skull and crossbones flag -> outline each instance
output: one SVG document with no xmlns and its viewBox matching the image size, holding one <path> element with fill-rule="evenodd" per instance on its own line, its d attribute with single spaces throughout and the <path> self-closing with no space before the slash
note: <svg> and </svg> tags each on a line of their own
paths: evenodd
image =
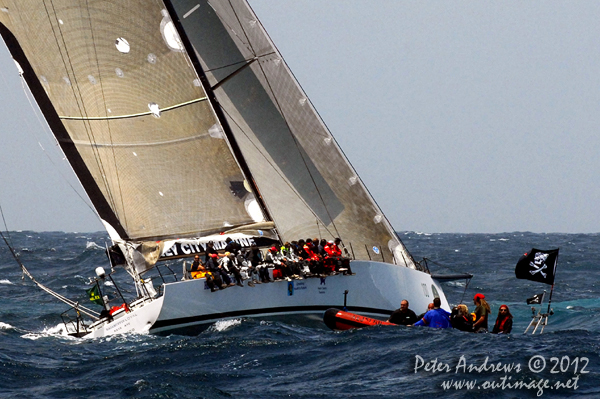
<svg viewBox="0 0 600 399">
<path fill-rule="evenodd" d="M 537 294 L 530 298 L 527 298 L 526 301 L 527 304 L 541 304 L 544 296 L 543 292 L 542 294 Z"/>
<path fill-rule="evenodd" d="M 545 283 L 550 285 L 554 284 L 555 273 L 557 262 L 559 249 L 549 250 L 539 250 L 534 248 L 529 252 L 522 256 L 517 263 L 515 270 L 516 277 L 520 279 L 525 279 Z"/>
</svg>

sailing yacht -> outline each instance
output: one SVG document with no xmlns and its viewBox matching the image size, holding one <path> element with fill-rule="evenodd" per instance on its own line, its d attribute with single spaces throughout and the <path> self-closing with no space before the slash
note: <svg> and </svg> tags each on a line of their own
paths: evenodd
<svg viewBox="0 0 600 399">
<path fill-rule="evenodd" d="M 441 298 L 444 309 L 449 307 L 440 284 L 413 259 L 326 127 L 246 0 L 97 0 L 89 2 L 70 0 L 0 0 L 0 32 L 54 135 L 110 236 L 111 271 L 123 267 L 132 278 L 137 295 L 107 317 L 73 302 L 78 319 L 71 326 L 72 335 L 96 337 L 133 332 L 167 333 L 195 331 L 222 319 L 246 317 L 313 317 L 344 303 L 352 312 L 385 319 L 406 298 L 414 309 L 425 309 L 435 296 Z M 204 279 L 180 279 L 148 278 L 162 266 L 205 252 L 209 240 L 221 249 L 227 236 L 245 247 L 255 244 L 263 248 L 306 237 L 342 238 L 354 275 L 343 274 L 210 291 Z M 111 274 L 99 269 L 97 281 L 111 279 Z M 83 312 L 92 322 L 78 318 Z"/>
</svg>

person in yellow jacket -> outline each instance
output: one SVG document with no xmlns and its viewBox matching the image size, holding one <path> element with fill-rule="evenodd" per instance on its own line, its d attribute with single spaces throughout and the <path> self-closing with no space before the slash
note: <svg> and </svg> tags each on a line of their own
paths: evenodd
<svg viewBox="0 0 600 399">
<path fill-rule="evenodd" d="M 194 260 L 192 263 L 190 271 L 191 273 L 191 277 L 194 279 L 204 278 L 206 275 L 207 271 L 200 261 L 199 256 L 200 255 L 195 255 Z"/>
</svg>

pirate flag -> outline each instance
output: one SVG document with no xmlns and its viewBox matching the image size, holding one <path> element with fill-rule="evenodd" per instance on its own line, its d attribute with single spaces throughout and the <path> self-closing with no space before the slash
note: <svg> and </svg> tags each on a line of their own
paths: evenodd
<svg viewBox="0 0 600 399">
<path fill-rule="evenodd" d="M 541 303 L 543 299 L 544 295 L 543 293 L 541 294 L 537 294 L 530 298 L 527 298 L 526 301 L 527 304 L 541 304 Z"/>
<path fill-rule="evenodd" d="M 520 279 L 525 279 L 545 283 L 550 285 L 554 285 L 555 272 L 559 249 L 551 250 L 540 250 L 533 248 L 530 252 L 521 257 L 517 263 L 515 270 L 516 277 Z"/>
</svg>

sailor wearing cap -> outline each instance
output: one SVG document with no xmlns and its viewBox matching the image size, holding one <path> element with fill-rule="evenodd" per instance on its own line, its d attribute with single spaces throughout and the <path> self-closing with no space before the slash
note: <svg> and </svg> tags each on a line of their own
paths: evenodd
<svg viewBox="0 0 600 399">
<path fill-rule="evenodd" d="M 488 332 L 488 317 L 491 312 L 490 307 L 486 300 L 484 295 L 480 293 L 476 293 L 473 300 L 476 307 L 475 312 L 475 321 L 473 327 L 475 332 Z"/>
</svg>

